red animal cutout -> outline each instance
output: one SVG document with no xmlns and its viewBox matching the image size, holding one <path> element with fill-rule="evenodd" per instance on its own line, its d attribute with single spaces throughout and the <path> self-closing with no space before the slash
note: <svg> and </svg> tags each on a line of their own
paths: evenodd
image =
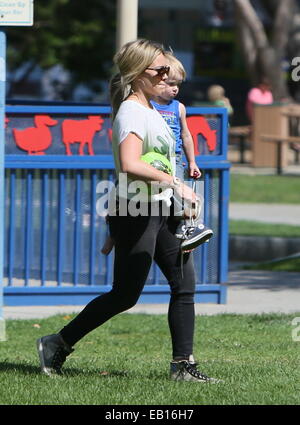
<svg viewBox="0 0 300 425">
<path fill-rule="evenodd" d="M 110 142 L 112 142 L 112 130 L 110 127 L 107 132 L 108 136 Z"/>
<path fill-rule="evenodd" d="M 88 151 L 89 155 L 94 155 L 92 144 L 95 133 L 96 132 L 101 130 L 104 120 L 99 116 L 88 116 L 88 118 L 84 120 L 73 120 L 67 119 L 63 121 L 62 126 L 62 134 L 63 142 L 66 147 L 66 155 L 72 155 L 70 148 L 70 144 L 76 143 L 80 143 L 79 148 L 79 155 L 84 155 L 84 147 L 87 143 L 88 147 Z"/>
<path fill-rule="evenodd" d="M 206 119 L 202 116 L 187 116 L 187 124 L 193 139 L 195 152 L 195 156 L 200 154 L 198 147 L 198 135 L 201 134 L 206 140 L 209 151 L 214 151 L 216 147 L 216 130 L 212 130 L 209 125 Z"/>
<path fill-rule="evenodd" d="M 50 116 L 46 115 L 36 115 L 34 118 L 35 127 L 33 127 L 22 129 L 13 129 L 13 133 L 15 141 L 18 147 L 26 151 L 31 155 L 43 155 L 45 150 L 51 145 L 52 141 L 52 136 L 48 126 L 55 126 L 58 122 L 57 120 L 53 120 Z"/>
<path fill-rule="evenodd" d="M 8 124 L 9 120 L 10 121 L 6 116 L 5 119 L 5 128 L 7 128 Z"/>
</svg>

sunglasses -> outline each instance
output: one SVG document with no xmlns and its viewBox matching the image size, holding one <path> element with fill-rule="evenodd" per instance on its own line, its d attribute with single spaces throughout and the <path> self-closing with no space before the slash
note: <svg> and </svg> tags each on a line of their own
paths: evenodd
<svg viewBox="0 0 300 425">
<path fill-rule="evenodd" d="M 170 70 L 170 66 L 159 66 L 161 67 L 151 68 L 149 67 L 145 69 L 153 70 L 156 71 L 158 76 L 162 77 L 165 73 L 166 74 L 168 75 Z"/>
</svg>

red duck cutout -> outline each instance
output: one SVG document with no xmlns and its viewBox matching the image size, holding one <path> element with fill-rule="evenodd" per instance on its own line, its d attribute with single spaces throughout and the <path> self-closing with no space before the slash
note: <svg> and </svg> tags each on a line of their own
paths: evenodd
<svg viewBox="0 0 300 425">
<path fill-rule="evenodd" d="M 187 116 L 187 124 L 193 139 L 194 143 L 195 155 L 199 155 L 200 153 L 198 147 L 198 140 L 197 136 L 200 134 L 205 138 L 209 151 L 214 151 L 216 147 L 216 130 L 211 129 L 206 119 L 202 116 Z"/>
<path fill-rule="evenodd" d="M 83 120 L 75 120 L 67 119 L 63 121 L 62 126 L 62 136 L 63 142 L 66 147 L 66 155 L 72 155 L 70 145 L 74 143 L 79 143 L 79 155 L 84 155 L 84 146 L 87 145 L 88 147 L 88 155 L 94 155 L 93 146 L 92 147 L 93 140 L 95 133 L 101 130 L 103 125 L 104 121 L 101 116 L 88 116 L 88 118 Z"/>
<path fill-rule="evenodd" d="M 53 120 L 50 116 L 46 115 L 36 115 L 34 118 L 35 127 L 31 127 L 23 129 L 13 129 L 13 133 L 15 141 L 18 147 L 28 152 L 29 155 L 43 155 L 45 150 L 51 145 L 52 141 L 52 136 L 48 126 L 55 126 L 58 122 L 57 120 Z"/>
</svg>

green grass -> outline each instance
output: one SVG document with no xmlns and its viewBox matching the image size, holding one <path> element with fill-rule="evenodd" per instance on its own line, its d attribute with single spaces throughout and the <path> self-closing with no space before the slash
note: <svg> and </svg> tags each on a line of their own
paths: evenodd
<svg viewBox="0 0 300 425">
<path fill-rule="evenodd" d="M 269 176 L 259 175 L 250 176 L 252 175 L 231 174 L 230 183 L 230 201 L 233 202 L 256 203 L 270 203 L 293 204 L 300 204 L 300 176 L 283 176 L 273 175 Z"/>
<path fill-rule="evenodd" d="M 300 272 L 300 257 L 298 258 L 294 258 L 284 259 L 276 261 L 258 263 L 253 265 L 247 265 L 243 267 L 246 270 L 258 270 L 277 271 L 296 272 Z"/>
<path fill-rule="evenodd" d="M 263 223 L 255 221 L 237 220 L 229 220 L 229 233 L 232 235 L 257 236 L 295 237 L 300 237 L 300 226 L 281 224 Z"/>
<path fill-rule="evenodd" d="M 292 340 L 292 319 L 298 315 L 271 314 L 261 315 L 221 315 L 196 317 L 195 346 L 195 353 L 203 371 L 211 376 L 223 379 L 226 383 L 216 384 L 201 384 L 185 382 L 173 382 L 168 379 L 170 353 L 171 349 L 166 315 L 125 314 L 115 317 L 85 337 L 75 346 L 75 350 L 67 360 L 64 367 L 65 375 L 50 378 L 40 374 L 34 340 L 42 335 L 56 332 L 71 319 L 62 315 L 40 320 L 6 320 L 8 341 L 0 343 L 0 365 L 1 371 L 0 404 L 15 405 L 109 405 L 229 405 L 256 404 L 260 405 L 281 404 L 299 404 L 300 379 L 299 360 L 299 343 Z"/>
</svg>

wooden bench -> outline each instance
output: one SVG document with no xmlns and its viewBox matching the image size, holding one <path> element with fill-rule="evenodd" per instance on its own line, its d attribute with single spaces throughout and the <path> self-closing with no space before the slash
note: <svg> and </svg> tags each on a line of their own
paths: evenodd
<svg viewBox="0 0 300 425">
<path fill-rule="evenodd" d="M 282 174 L 282 146 L 284 145 L 288 145 L 292 143 L 300 144 L 300 137 L 292 136 L 286 137 L 282 136 L 266 135 L 262 135 L 260 136 L 263 141 L 267 141 L 270 142 L 277 143 L 277 158 L 276 162 L 277 174 Z"/>
<path fill-rule="evenodd" d="M 245 157 L 246 143 L 249 139 L 251 128 L 250 126 L 235 126 L 233 127 L 229 127 L 229 141 L 232 143 L 235 138 L 238 140 L 240 156 L 240 163 L 245 163 Z"/>
<path fill-rule="evenodd" d="M 277 144 L 277 157 L 276 162 L 277 174 L 282 174 L 282 154 L 283 146 L 287 146 L 295 151 L 295 162 L 299 164 L 300 138 L 300 105 L 286 105 L 282 110 L 280 115 L 282 120 L 282 127 L 283 131 L 281 135 L 275 134 L 261 134 L 260 137 L 262 141 L 272 142 Z"/>
</svg>

